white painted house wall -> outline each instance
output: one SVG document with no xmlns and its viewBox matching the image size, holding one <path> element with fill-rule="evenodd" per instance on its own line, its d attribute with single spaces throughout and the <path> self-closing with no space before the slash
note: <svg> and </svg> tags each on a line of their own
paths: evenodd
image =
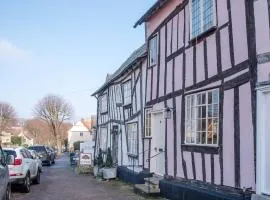
<svg viewBox="0 0 270 200">
<path fill-rule="evenodd" d="M 78 121 L 68 132 L 68 142 L 69 148 L 71 148 L 73 147 L 73 143 L 79 141 L 85 142 L 87 141 L 91 141 L 93 140 L 93 136 L 90 132 L 81 121 Z"/>
</svg>

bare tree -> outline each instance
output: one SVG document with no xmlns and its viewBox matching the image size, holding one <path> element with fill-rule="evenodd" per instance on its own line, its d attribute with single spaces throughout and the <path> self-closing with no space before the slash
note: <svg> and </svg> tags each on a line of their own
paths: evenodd
<svg viewBox="0 0 270 200">
<path fill-rule="evenodd" d="M 6 130 L 6 129 L 10 127 L 15 123 L 16 119 L 16 113 L 14 108 L 8 103 L 4 102 L 0 102 L 0 136 L 2 136 L 2 132 Z M 2 137 L 0 137 L 0 145 L 2 142 Z"/>
<path fill-rule="evenodd" d="M 33 118 L 35 119 L 30 119 L 25 122 L 24 129 L 30 134 L 34 137 L 34 139 L 35 143 L 40 144 L 48 144 L 49 141 L 52 140 L 52 134 L 51 134 L 49 125 L 44 121 L 39 118 Z"/>
<path fill-rule="evenodd" d="M 57 145 L 58 151 L 61 151 L 62 144 L 61 137 L 61 129 L 64 121 L 69 120 L 72 116 L 73 110 L 71 105 L 62 98 L 58 96 L 54 95 L 47 95 L 42 99 L 38 102 L 34 109 L 34 114 L 38 117 L 46 122 L 49 126 L 51 130 L 52 135 L 53 135 Z"/>
</svg>

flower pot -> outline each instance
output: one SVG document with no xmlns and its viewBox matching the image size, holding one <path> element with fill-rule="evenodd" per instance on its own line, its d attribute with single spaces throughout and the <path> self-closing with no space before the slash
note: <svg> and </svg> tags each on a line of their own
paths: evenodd
<svg viewBox="0 0 270 200">
<path fill-rule="evenodd" d="M 102 171 L 104 180 L 105 179 L 112 179 L 116 178 L 117 170 L 117 168 L 103 168 Z"/>
</svg>

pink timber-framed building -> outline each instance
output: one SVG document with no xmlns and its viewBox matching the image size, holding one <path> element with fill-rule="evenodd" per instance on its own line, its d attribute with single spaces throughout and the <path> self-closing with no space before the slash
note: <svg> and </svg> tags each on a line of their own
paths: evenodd
<svg viewBox="0 0 270 200">
<path fill-rule="evenodd" d="M 270 161 L 269 157 L 270 149 L 270 126 L 268 125 L 270 104 L 270 0 L 159 0 L 136 22 L 135 27 L 144 23 L 147 48 L 147 53 L 145 75 L 141 77 L 143 90 L 137 98 L 142 99 L 140 115 L 144 120 L 140 122 L 142 127 L 137 143 L 139 147 L 138 154 L 138 170 L 145 171 L 158 175 L 163 178 L 159 183 L 161 194 L 171 199 L 250 199 L 253 193 L 252 199 L 269 198 L 270 192 Z M 127 150 L 121 149 L 122 154 L 127 154 Z M 127 126 L 125 122 L 121 122 L 123 127 Z M 126 131 L 127 141 L 130 134 Z M 116 163 L 120 166 L 126 166 L 122 163 Z M 125 98 L 124 89 L 121 97 Z"/>
</svg>

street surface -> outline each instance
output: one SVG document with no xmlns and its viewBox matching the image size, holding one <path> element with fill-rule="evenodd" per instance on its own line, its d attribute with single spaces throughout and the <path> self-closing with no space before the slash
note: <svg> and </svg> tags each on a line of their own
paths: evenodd
<svg viewBox="0 0 270 200">
<path fill-rule="evenodd" d="M 12 187 L 12 200 L 87 200 L 112 200 L 110 199 L 119 200 L 141 200 L 145 199 L 133 193 L 131 186 L 122 183 L 118 181 L 101 181 L 94 178 L 90 175 L 80 175 L 75 173 L 73 168 L 70 167 L 69 159 L 68 154 L 63 155 L 63 156 L 56 160 L 56 164 L 49 167 L 44 166 L 41 176 L 41 185 L 31 185 L 31 192 L 27 194 L 21 192 L 18 187 Z"/>
</svg>

